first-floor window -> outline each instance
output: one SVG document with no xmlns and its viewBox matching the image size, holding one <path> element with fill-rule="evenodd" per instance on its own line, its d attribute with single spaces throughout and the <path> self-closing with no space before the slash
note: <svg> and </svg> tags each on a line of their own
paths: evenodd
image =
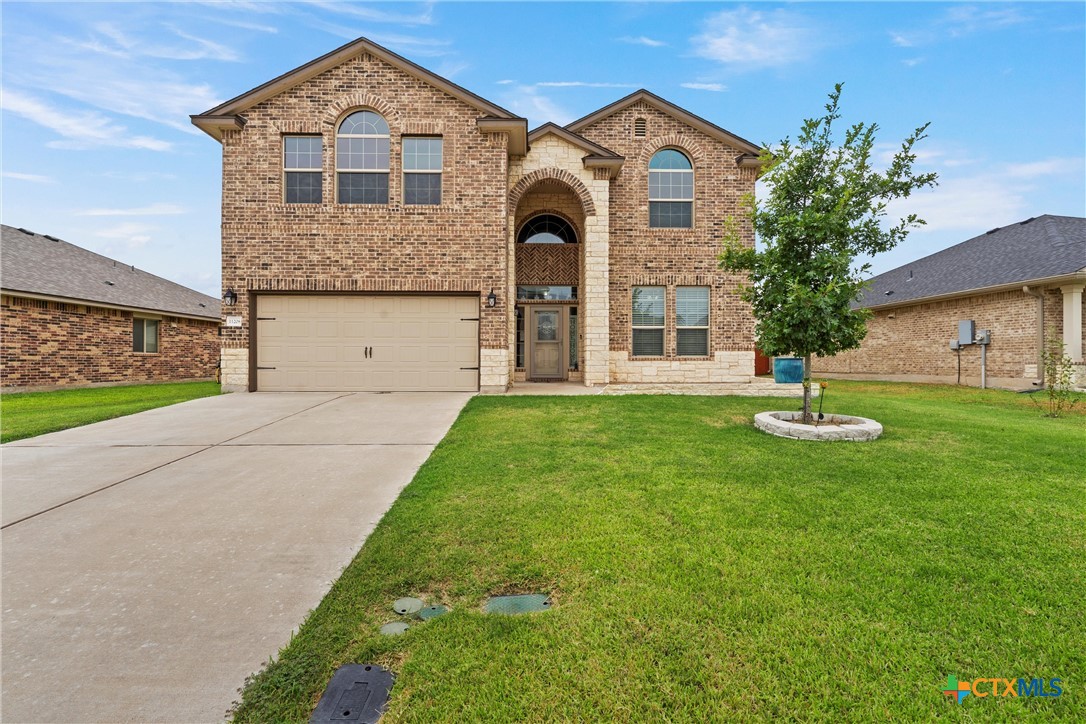
<svg viewBox="0 0 1086 724">
<path fill-rule="evenodd" d="M 322 139 L 318 136 L 284 136 L 284 171 L 285 191 L 284 198 L 286 203 L 322 203 Z"/>
<path fill-rule="evenodd" d="M 677 356 L 709 356 L 709 287 L 685 287 L 681 286 L 676 288 L 676 312 Z"/>
<path fill-rule="evenodd" d="M 133 351 L 143 353 L 157 353 L 159 350 L 159 321 L 150 319 L 136 318 L 133 321 Z"/>
<path fill-rule="evenodd" d="M 632 301 L 633 357 L 657 357 L 664 356 L 665 287 L 649 286 L 633 287 Z"/>
</svg>

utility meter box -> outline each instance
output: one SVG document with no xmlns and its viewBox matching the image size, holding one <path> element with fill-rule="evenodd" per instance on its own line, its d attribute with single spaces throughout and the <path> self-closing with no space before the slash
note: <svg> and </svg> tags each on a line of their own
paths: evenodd
<svg viewBox="0 0 1086 724">
<path fill-rule="evenodd" d="M 991 340 L 990 330 L 980 330 L 976 339 L 977 344 L 984 345 L 989 345 Z"/>
<path fill-rule="evenodd" d="M 960 346 L 970 345 L 974 343 L 975 337 L 975 325 L 973 320 L 960 320 L 958 323 L 958 342 Z"/>
</svg>

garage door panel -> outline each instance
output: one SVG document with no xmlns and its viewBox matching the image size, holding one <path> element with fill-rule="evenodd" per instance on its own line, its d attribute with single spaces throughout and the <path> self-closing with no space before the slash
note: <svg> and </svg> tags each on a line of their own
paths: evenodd
<svg viewBox="0 0 1086 724">
<path fill-rule="evenodd" d="M 278 368 L 257 372 L 257 389 L 266 390 L 424 391 L 429 390 L 477 390 L 478 374 L 478 321 L 461 321 L 480 315 L 477 297 L 319 295 L 271 295 L 257 298 L 258 314 L 277 318 L 257 321 L 257 366 Z"/>
</svg>

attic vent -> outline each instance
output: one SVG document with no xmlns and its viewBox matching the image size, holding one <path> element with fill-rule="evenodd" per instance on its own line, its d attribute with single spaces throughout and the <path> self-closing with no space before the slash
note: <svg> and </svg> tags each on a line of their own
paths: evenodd
<svg viewBox="0 0 1086 724">
<path fill-rule="evenodd" d="M 986 235 L 990 235 L 995 233 L 999 231 L 1001 227 L 996 227 L 986 232 Z"/>
<path fill-rule="evenodd" d="M 908 277 L 906 281 L 912 281 L 914 277 L 913 271 L 911 269 L 908 274 Z"/>
<path fill-rule="evenodd" d="M 114 282 L 106 280 L 107 281 L 104 281 L 105 284 L 110 286 L 114 286 Z"/>
<path fill-rule="evenodd" d="M 205 308 L 206 308 L 207 305 L 204 303 L 199 303 L 199 306 Z"/>
<path fill-rule="evenodd" d="M 25 234 L 32 236 L 34 236 L 34 233 L 24 228 L 20 227 L 19 226 L 17 230 Z"/>
<path fill-rule="evenodd" d="M 637 118 L 634 122 L 634 136 L 638 138 L 644 138 L 647 134 L 647 123 L 645 118 Z"/>
<path fill-rule="evenodd" d="M 1028 224 L 1033 221 L 1037 217 L 1030 217 L 1029 219 L 1025 220 L 1022 222 L 1020 222 L 1020 225 L 1024 225 Z"/>
<path fill-rule="evenodd" d="M 44 238 L 48 239 L 54 242 L 58 242 L 61 241 L 57 238 L 53 236 L 49 235 L 44 235 Z"/>
</svg>

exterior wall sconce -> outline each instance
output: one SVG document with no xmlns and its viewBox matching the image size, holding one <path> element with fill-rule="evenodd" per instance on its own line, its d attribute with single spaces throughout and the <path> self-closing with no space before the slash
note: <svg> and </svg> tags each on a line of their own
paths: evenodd
<svg viewBox="0 0 1086 724">
<path fill-rule="evenodd" d="M 223 300 L 226 306 L 232 306 L 236 305 L 238 297 L 237 293 L 232 288 L 228 288 L 223 297 Z"/>
<path fill-rule="evenodd" d="M 486 298 L 487 302 L 487 306 L 491 308 L 495 307 L 497 303 L 497 297 L 493 288 L 492 288 L 490 292 Z"/>
</svg>

